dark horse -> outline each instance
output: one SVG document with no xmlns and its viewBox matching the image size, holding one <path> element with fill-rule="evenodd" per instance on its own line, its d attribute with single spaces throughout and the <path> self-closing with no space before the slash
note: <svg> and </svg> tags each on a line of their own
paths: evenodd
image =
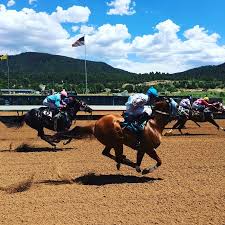
<svg viewBox="0 0 225 225">
<path fill-rule="evenodd" d="M 221 112 L 221 113 L 225 112 L 225 110 L 222 103 L 220 102 L 216 102 L 212 104 L 212 106 L 207 107 L 204 111 L 200 112 L 200 111 L 193 110 L 195 109 L 190 110 L 189 116 L 179 115 L 177 121 L 173 126 L 172 129 L 165 133 L 165 135 L 172 135 L 173 129 L 178 129 L 182 135 L 182 129 L 187 121 L 187 120 L 191 120 L 195 122 L 199 127 L 198 122 L 208 122 L 214 125 L 218 130 L 220 129 L 225 131 L 225 129 L 217 124 L 215 120 L 214 121 L 214 117 L 213 113 L 217 112 Z"/>
<path fill-rule="evenodd" d="M 44 133 L 44 128 L 46 128 L 50 130 L 54 130 L 54 124 L 53 117 L 54 115 L 50 116 L 52 113 L 48 107 L 39 107 L 41 108 L 36 108 L 32 109 L 25 114 L 9 120 L 9 119 L 5 120 L 2 116 L 0 119 L 7 127 L 15 127 L 19 128 L 23 126 L 24 122 L 29 126 L 34 129 L 38 131 L 38 136 L 53 146 L 56 146 L 51 140 L 50 136 L 45 134 Z M 91 113 L 93 111 L 92 110 L 87 104 L 82 101 L 77 100 L 75 97 L 70 97 L 69 96 L 67 105 L 64 109 L 60 111 L 60 115 L 58 120 L 57 123 L 57 131 L 63 131 L 67 130 L 71 127 L 72 123 L 72 121 L 76 119 L 76 115 L 78 111 L 83 111 Z"/>
<path fill-rule="evenodd" d="M 169 99 L 162 99 L 154 104 L 153 111 L 153 117 L 147 121 L 146 125 L 141 136 L 140 142 L 140 148 L 136 149 L 137 136 L 129 130 L 125 128 L 121 128 L 121 122 L 125 121 L 122 116 L 110 114 L 102 117 L 94 123 L 86 126 L 75 126 L 72 130 L 64 132 L 60 132 L 54 135 L 53 138 L 56 141 L 65 140 L 71 138 L 79 139 L 86 138 L 93 135 L 102 143 L 105 147 L 102 154 L 111 158 L 110 150 L 114 147 L 115 153 L 115 159 L 117 163 L 117 169 L 120 169 L 120 164 L 127 160 L 123 154 L 123 145 L 129 146 L 131 148 L 137 151 L 137 163 L 133 163 L 135 168 L 137 172 L 141 172 L 140 166 L 144 155 L 146 152 L 152 159 L 156 160 L 157 164 L 152 167 L 147 168 L 142 171 L 142 174 L 146 174 L 154 170 L 162 164 L 161 160 L 156 152 L 156 148 L 160 145 L 162 133 L 165 127 L 170 121 L 172 117 L 172 107 L 175 107 L 171 103 Z"/>
</svg>

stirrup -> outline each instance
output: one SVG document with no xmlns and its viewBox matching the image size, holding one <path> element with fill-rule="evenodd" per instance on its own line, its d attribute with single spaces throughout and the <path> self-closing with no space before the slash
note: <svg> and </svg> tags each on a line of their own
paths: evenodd
<svg viewBox="0 0 225 225">
<path fill-rule="evenodd" d="M 141 142 L 139 141 L 138 140 L 135 144 L 135 149 L 139 149 L 141 146 Z"/>
</svg>

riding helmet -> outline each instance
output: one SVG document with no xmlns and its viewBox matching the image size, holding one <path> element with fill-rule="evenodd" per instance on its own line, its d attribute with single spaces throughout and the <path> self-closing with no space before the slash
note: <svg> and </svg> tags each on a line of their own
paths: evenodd
<svg viewBox="0 0 225 225">
<path fill-rule="evenodd" d="M 66 89 L 63 89 L 60 94 L 63 96 L 67 97 L 68 95 L 66 91 L 64 90 Z"/>
<path fill-rule="evenodd" d="M 158 92 L 155 88 L 151 86 L 147 91 L 146 95 L 147 94 L 149 96 L 159 97 L 158 96 Z"/>
</svg>

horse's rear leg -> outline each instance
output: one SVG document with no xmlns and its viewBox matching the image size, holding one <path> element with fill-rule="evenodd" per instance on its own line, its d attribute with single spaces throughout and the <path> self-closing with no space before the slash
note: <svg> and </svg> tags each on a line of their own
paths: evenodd
<svg viewBox="0 0 225 225">
<path fill-rule="evenodd" d="M 104 156 L 108 156 L 108 158 L 111 154 L 110 153 L 111 147 L 106 146 L 102 152 L 102 153 Z"/>
<path fill-rule="evenodd" d="M 46 134 L 45 136 L 43 129 L 39 129 L 41 130 L 38 130 L 38 135 L 41 139 L 45 141 L 54 147 L 56 147 L 56 145 L 52 142 L 50 140 Z"/>
<path fill-rule="evenodd" d="M 123 158 L 123 144 L 120 145 L 116 145 L 118 146 L 114 147 L 116 160 L 117 164 L 116 166 L 119 171 Z"/>
<path fill-rule="evenodd" d="M 151 149 L 151 150 L 145 152 L 153 159 L 156 160 L 157 163 L 153 166 L 147 168 L 142 171 L 143 176 L 145 174 L 146 174 L 150 173 L 154 171 L 156 169 L 162 164 L 162 162 L 158 155 L 157 154 L 155 149 Z"/>
<path fill-rule="evenodd" d="M 187 121 L 186 117 L 184 120 L 183 118 L 180 122 L 179 126 L 177 128 L 179 131 L 182 136 L 183 134 L 183 133 L 181 129 L 184 128 L 185 125 Z"/>
</svg>

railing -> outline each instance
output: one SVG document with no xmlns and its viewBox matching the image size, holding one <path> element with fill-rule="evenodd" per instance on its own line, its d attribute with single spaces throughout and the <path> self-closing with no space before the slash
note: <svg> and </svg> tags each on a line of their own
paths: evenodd
<svg viewBox="0 0 225 225">
<path fill-rule="evenodd" d="M 80 112 L 78 112 L 77 117 L 77 119 L 85 120 L 86 119 L 97 119 L 106 114 L 111 113 L 117 113 L 122 114 L 123 110 L 124 112 L 126 108 L 124 105 L 90 105 L 93 111 L 92 115 L 88 113 Z M 0 112 L 5 112 L 4 114 L 11 112 L 16 112 L 17 114 L 22 113 L 23 115 L 23 113 L 35 108 L 43 107 L 43 105 L 0 105 Z M 217 119 L 225 119 L 225 113 L 217 113 L 213 116 Z"/>
<path fill-rule="evenodd" d="M 0 111 L 9 112 L 25 112 L 30 110 L 34 108 L 39 108 L 44 106 L 42 105 L 0 105 Z M 114 106 L 112 105 L 90 105 L 93 111 L 124 111 L 126 107 L 121 105 Z"/>
</svg>

